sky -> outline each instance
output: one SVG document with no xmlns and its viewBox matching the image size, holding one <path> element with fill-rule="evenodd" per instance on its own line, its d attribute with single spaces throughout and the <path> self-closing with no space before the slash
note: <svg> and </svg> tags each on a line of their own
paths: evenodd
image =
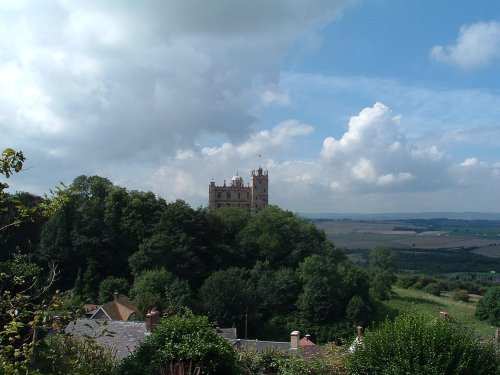
<svg viewBox="0 0 500 375">
<path fill-rule="evenodd" d="M 194 207 L 208 205 L 208 185 L 213 179 L 219 186 L 238 172 L 249 183 L 250 171 L 261 167 L 269 171 L 269 202 L 288 210 L 305 213 L 356 213 L 464 211 L 500 212 L 500 2 L 488 0 L 244 0 L 44 1 L 0 0 L 0 147 L 22 150 L 27 158 L 24 170 L 9 180 L 10 190 L 42 194 L 81 175 L 100 175 L 130 190 L 152 191 L 168 201 L 183 199 Z"/>
</svg>

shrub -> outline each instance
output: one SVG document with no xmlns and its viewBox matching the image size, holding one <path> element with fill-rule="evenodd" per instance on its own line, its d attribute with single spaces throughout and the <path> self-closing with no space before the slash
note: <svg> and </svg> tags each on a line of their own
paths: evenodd
<svg viewBox="0 0 500 375">
<path fill-rule="evenodd" d="M 475 315 L 481 320 L 487 320 L 489 323 L 498 327 L 500 326 L 500 285 L 495 287 L 491 287 L 488 291 L 478 302 L 476 306 L 476 310 Z"/>
<path fill-rule="evenodd" d="M 227 340 L 216 333 L 206 317 L 196 316 L 185 317 L 171 316 L 161 320 L 155 327 L 153 333 L 142 342 L 132 355 L 123 360 L 118 373 L 126 375 L 159 374 L 161 368 L 167 367 L 172 363 L 192 363 L 194 367 L 199 367 L 202 374 L 225 374 L 229 375 L 238 373 L 236 354 Z"/>
<path fill-rule="evenodd" d="M 253 349 L 246 349 L 238 351 L 238 357 L 241 364 L 243 375 L 265 375 L 270 374 L 293 375 L 299 374 L 314 375 L 347 375 L 348 372 L 345 360 L 345 354 L 340 347 L 333 344 L 328 344 L 323 349 L 323 354 L 306 358 L 299 353 L 274 349 L 273 348 L 260 351 Z"/>
<path fill-rule="evenodd" d="M 81 375 L 86 375 L 90 374 L 99 375 L 108 375 L 115 374 L 116 364 L 113 359 L 113 353 L 111 348 L 102 346 L 96 343 L 93 337 L 88 337 L 78 338 L 63 334 L 59 334 L 47 340 L 45 346 L 42 351 L 40 362 L 40 368 L 43 373 L 48 373 L 56 375 L 64 375 L 68 374 Z"/>
<path fill-rule="evenodd" d="M 499 374 L 500 360 L 492 343 L 486 343 L 482 342 L 468 330 L 448 319 L 430 319 L 422 315 L 405 315 L 397 317 L 393 322 L 388 321 L 372 332 L 368 332 L 363 339 L 363 344 L 348 357 L 348 363 L 352 375 L 379 374 L 389 375 L 410 374 L 414 375 L 435 374 L 467 374 L 488 375 Z"/>
<path fill-rule="evenodd" d="M 467 302 L 469 299 L 468 291 L 463 289 L 457 289 L 451 292 L 451 296 L 454 300 L 459 301 Z"/>
<path fill-rule="evenodd" d="M 440 288 L 438 284 L 436 283 L 429 283 L 424 289 L 425 292 L 435 296 L 440 296 Z"/>
</svg>

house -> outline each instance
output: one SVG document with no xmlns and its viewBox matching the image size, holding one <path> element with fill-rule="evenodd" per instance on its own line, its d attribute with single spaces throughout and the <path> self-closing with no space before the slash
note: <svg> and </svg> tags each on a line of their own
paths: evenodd
<svg viewBox="0 0 500 375">
<path fill-rule="evenodd" d="M 151 334 L 152 328 L 160 319 L 160 312 L 154 310 L 146 315 L 146 321 L 131 321 L 115 319 L 113 320 L 91 319 L 78 319 L 68 324 L 63 332 L 78 337 L 92 337 L 99 344 L 107 347 L 111 349 L 114 355 L 115 359 L 119 361 L 131 354 L 144 338 Z"/>
<path fill-rule="evenodd" d="M 123 321 L 131 321 L 135 320 L 137 314 L 137 310 L 128 297 L 119 294 L 115 291 L 113 300 L 103 305 L 94 307 L 92 310 L 87 310 L 87 316 L 91 319 L 120 320 Z"/>
<path fill-rule="evenodd" d="M 99 344 L 107 347 L 111 349 L 116 360 L 119 361 L 131 354 L 147 336 L 151 334 L 154 326 L 160 319 L 160 312 L 154 310 L 146 315 L 146 321 L 107 320 L 82 318 L 68 324 L 64 330 L 64 333 L 78 337 L 91 337 Z M 291 340 L 288 342 L 266 341 L 242 339 L 236 339 L 236 328 L 216 328 L 216 332 L 223 337 L 227 339 L 234 349 L 253 349 L 261 351 L 272 348 L 285 351 L 297 351 L 297 353 L 308 357 L 321 353 L 321 349 L 312 342 L 310 336 L 306 335 L 303 339 L 299 340 L 299 332 L 295 331 L 291 333 Z"/>
<path fill-rule="evenodd" d="M 274 349 L 286 351 L 294 351 L 306 357 L 311 357 L 318 354 L 321 354 L 321 349 L 311 340 L 311 336 L 307 335 L 300 340 L 300 331 L 293 331 L 290 336 L 290 341 L 285 342 L 252 340 L 244 339 L 231 339 L 229 340 L 235 349 L 252 349 L 260 351 L 268 349 Z"/>
</svg>

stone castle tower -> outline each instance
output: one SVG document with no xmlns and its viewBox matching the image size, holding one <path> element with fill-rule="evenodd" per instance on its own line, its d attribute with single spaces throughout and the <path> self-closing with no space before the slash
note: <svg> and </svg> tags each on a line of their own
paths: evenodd
<svg viewBox="0 0 500 375">
<path fill-rule="evenodd" d="M 223 207 L 230 207 L 243 208 L 249 210 L 253 215 L 257 213 L 268 204 L 268 170 L 264 171 L 259 167 L 256 172 L 254 169 L 251 173 L 251 181 L 248 186 L 244 186 L 243 178 L 237 174 L 233 177 L 230 186 L 226 185 L 226 179 L 223 186 L 216 186 L 213 180 L 209 186 L 209 208 L 212 212 Z"/>
</svg>

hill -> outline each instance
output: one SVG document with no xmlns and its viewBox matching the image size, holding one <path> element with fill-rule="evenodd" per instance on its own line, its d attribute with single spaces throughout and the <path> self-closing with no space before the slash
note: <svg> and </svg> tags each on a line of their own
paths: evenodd
<svg viewBox="0 0 500 375">
<path fill-rule="evenodd" d="M 444 311 L 448 312 L 450 317 L 466 325 L 480 335 L 486 337 L 492 337 L 495 333 L 495 327 L 489 325 L 476 319 L 474 315 L 476 303 L 475 301 L 463 302 L 454 300 L 448 296 L 437 297 L 419 290 L 398 288 L 394 287 L 392 291 L 396 294 L 392 298 L 384 303 L 387 314 L 408 313 L 421 313 L 433 317 L 438 317 L 440 312 Z"/>
</svg>

